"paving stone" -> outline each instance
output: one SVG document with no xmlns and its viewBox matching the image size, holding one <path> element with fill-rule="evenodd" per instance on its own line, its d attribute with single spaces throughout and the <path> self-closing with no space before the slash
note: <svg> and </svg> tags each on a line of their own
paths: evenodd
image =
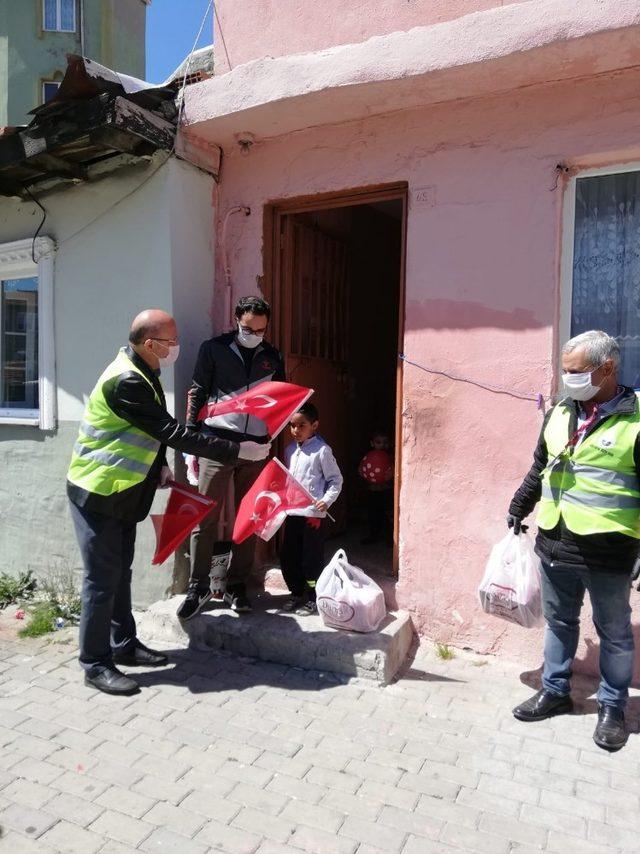
<svg viewBox="0 0 640 854">
<path fill-rule="evenodd" d="M 153 806 L 144 816 L 144 821 L 156 825 L 170 829 L 179 834 L 191 837 L 206 823 L 206 816 L 189 811 L 183 807 L 183 802 L 177 807 L 164 801 Z"/>
<path fill-rule="evenodd" d="M 515 818 L 520 814 L 521 806 L 520 802 L 495 795 L 475 789 L 469 789 L 462 787 L 457 796 L 456 803 L 472 808 L 476 810 Z"/>
<path fill-rule="evenodd" d="M 344 836 L 359 842 L 378 846 L 390 854 L 401 851 L 406 837 L 406 831 L 393 827 L 386 827 L 378 822 L 371 822 L 349 815 L 340 829 L 339 836 Z"/>
<path fill-rule="evenodd" d="M 290 841 L 293 846 L 311 854 L 354 854 L 358 845 L 357 841 L 349 837 L 339 836 L 318 829 L 305 826 L 298 826 L 295 831 Z"/>
<path fill-rule="evenodd" d="M 265 788 L 265 791 L 271 791 L 285 795 L 295 800 L 310 804 L 317 804 L 330 790 L 323 786 L 316 785 L 282 774 L 275 773 Z M 341 792 L 342 795 L 346 794 Z"/>
<path fill-rule="evenodd" d="M 35 809 L 17 804 L 12 804 L 0 813 L 0 827 L 8 828 L 30 838 L 36 839 L 56 823 L 57 818 L 43 810 Z"/>
<path fill-rule="evenodd" d="M 136 847 L 152 832 L 154 826 L 126 815 L 109 810 L 105 810 L 96 821 L 91 824 L 88 829 L 95 833 Z"/>
<path fill-rule="evenodd" d="M 604 820 L 605 814 L 605 809 L 604 805 L 595 803 L 580 798 L 542 790 L 539 802 L 540 806 L 556 811 L 565 812 L 582 817 L 586 819 Z"/>
<path fill-rule="evenodd" d="M 0 851 L 10 854 L 50 854 L 51 850 L 50 847 L 43 844 L 38 840 L 28 838 L 23 836 L 16 832 L 6 830 L 0 838 Z"/>
<path fill-rule="evenodd" d="M 561 831 L 559 832 L 552 829 L 549 834 L 547 851 L 557 854 L 570 854 L 575 851 L 578 854 L 608 854 L 615 850 L 619 850 L 600 843 L 590 842 L 584 839 L 572 837 Z"/>
<path fill-rule="evenodd" d="M 66 792 L 89 801 L 93 801 L 108 788 L 108 784 L 94 779 L 83 773 L 73 772 L 66 772 L 55 780 L 55 789 L 61 792 Z"/>
<path fill-rule="evenodd" d="M 390 806 L 385 806 L 379 816 L 377 823 L 432 840 L 437 839 L 443 826 L 443 822 L 426 815 L 415 812 L 411 812 Z"/>
<path fill-rule="evenodd" d="M 96 854 L 102 847 L 106 840 L 102 837 L 79 826 L 66 821 L 60 821 L 42 836 L 40 841 L 50 850 L 64 852 L 64 854 Z"/>
<path fill-rule="evenodd" d="M 85 799 L 68 793 L 60 793 L 46 805 L 46 811 L 52 815 L 58 818 L 82 827 L 86 827 L 92 822 L 104 811 L 103 807 L 92 803 Z"/>
<path fill-rule="evenodd" d="M 364 778 L 346 772 L 334 771 L 320 767 L 313 767 L 306 776 L 305 780 L 311 783 L 329 788 L 333 787 L 354 794 L 362 783 Z"/>
<path fill-rule="evenodd" d="M 28 780 L 18 778 L 9 784 L 1 790 L 3 798 L 7 799 L 11 802 L 35 809 L 39 809 L 56 796 L 56 789 Z"/>
<path fill-rule="evenodd" d="M 574 837 L 582 838 L 586 837 L 587 822 L 584 818 L 578 815 L 572 815 L 562 811 L 558 811 L 548 808 L 527 804 L 522 806 L 520 818 L 524 821 L 548 829 L 554 829 L 568 834 Z"/>
<path fill-rule="evenodd" d="M 207 844 L 188 839 L 181 835 L 165 828 L 156 828 L 147 839 L 140 844 L 139 850 L 152 854 L 156 852 L 171 854 L 175 852 L 179 852 L 179 854 L 205 854 L 209 849 Z"/>
<path fill-rule="evenodd" d="M 480 852 L 480 854 L 507 854 L 512 849 L 509 841 L 493 834 L 481 832 L 457 825 L 447 824 L 443 830 L 441 841 L 465 852 Z"/>
<path fill-rule="evenodd" d="M 182 781 L 169 781 L 149 775 L 146 775 L 138 780 L 128 789 L 153 800 L 167 801 L 175 805 L 179 804 L 188 794 L 192 791 L 193 787 Z"/>
<path fill-rule="evenodd" d="M 210 789 L 200 788 L 190 794 L 180 802 L 180 810 L 185 809 L 208 820 L 213 820 L 224 823 L 229 823 L 238 813 L 242 806 L 242 802 L 229 800 Z"/>
<path fill-rule="evenodd" d="M 126 789 L 116 786 L 111 786 L 96 799 L 95 803 L 104 809 L 108 809 L 128 815 L 135 818 L 140 818 L 152 808 L 156 804 L 157 799 L 148 797 L 130 789 Z"/>
<path fill-rule="evenodd" d="M 414 809 L 419 799 L 420 793 L 410 789 L 405 789 L 378 783 L 373 781 L 365 780 L 362 786 L 358 791 L 358 795 L 371 800 L 398 807 L 402 809 Z M 454 799 L 458 792 L 458 787 L 453 787 L 455 790 Z"/>
<path fill-rule="evenodd" d="M 221 850 L 233 854 L 253 854 L 256 850 L 261 841 L 261 836 L 254 833 L 249 833 L 235 826 L 214 822 L 210 822 L 195 836 L 193 841 L 209 846 L 216 850 Z"/>
<path fill-rule="evenodd" d="M 278 815 L 282 811 L 289 801 L 288 797 L 263 788 L 240 782 L 234 788 L 227 796 L 230 801 L 251 807 L 257 810 L 268 813 L 272 815 Z"/>
<path fill-rule="evenodd" d="M 281 818 L 289 820 L 295 824 L 308 826 L 331 832 L 337 832 L 345 820 L 345 813 L 341 811 L 324 806 L 318 805 L 314 805 L 312 809 L 306 804 L 300 802 L 290 801 L 280 813 Z"/>
<path fill-rule="evenodd" d="M 44 761 L 40 761 L 30 758 L 26 758 L 13 765 L 11 769 L 13 774 L 39 784 L 44 785 L 49 785 L 63 774 L 63 769 Z"/>
</svg>

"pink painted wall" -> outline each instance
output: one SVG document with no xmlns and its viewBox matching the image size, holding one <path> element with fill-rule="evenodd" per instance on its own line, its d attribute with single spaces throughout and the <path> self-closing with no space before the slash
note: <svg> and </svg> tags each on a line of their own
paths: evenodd
<svg viewBox="0 0 640 854">
<path fill-rule="evenodd" d="M 386 0 L 382 2 L 367 0 L 325 0 L 319 3 L 306 0 L 244 0 L 239 8 L 237 0 L 216 0 L 217 20 L 215 24 L 215 74 L 222 74 L 235 67 L 251 60 L 268 56 L 273 57 L 318 50 L 336 45 L 360 42 L 374 36 L 448 21 L 475 12 L 530 0 Z"/>
<path fill-rule="evenodd" d="M 621 156 L 640 158 L 637 128 L 640 111 L 640 73 L 632 73 L 568 84 L 556 84 L 477 101 L 453 103 L 324 129 L 312 130 L 256 145 L 247 158 L 229 150 L 217 201 L 218 227 L 226 211 L 234 205 L 250 205 L 251 217 L 235 217 L 229 230 L 229 252 L 233 281 L 243 293 L 254 289 L 262 272 L 263 205 L 270 200 L 396 181 L 409 181 L 410 195 L 407 242 L 405 354 L 420 363 L 521 392 L 551 392 L 559 286 L 559 235 L 563 187 L 553 190 L 557 162 L 616 162 Z M 411 611 L 419 631 L 434 639 L 487 652 L 501 652 L 533 665 L 540 659 L 540 633 L 528 632 L 483 615 L 476 601 L 476 588 L 492 544 L 505 534 L 504 518 L 512 494 L 528 468 L 542 418 L 534 404 L 432 376 L 407 365 L 404 376 L 403 455 L 401 507 L 401 566 L 397 592 L 398 604 Z M 578 657 L 588 657 L 584 643 Z"/>
</svg>

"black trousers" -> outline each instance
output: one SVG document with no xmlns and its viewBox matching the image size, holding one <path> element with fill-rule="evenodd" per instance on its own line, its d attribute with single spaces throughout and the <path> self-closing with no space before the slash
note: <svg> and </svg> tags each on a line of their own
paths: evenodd
<svg viewBox="0 0 640 854">
<path fill-rule="evenodd" d="M 79 659 L 81 665 L 92 677 L 111 665 L 113 652 L 128 652 L 136 646 L 136 624 L 132 613 L 131 590 L 132 567 L 137 523 L 87 511 L 70 501 L 71 513 L 82 557 L 84 568 L 82 591 L 82 605 L 79 632 L 80 652 Z"/>
<path fill-rule="evenodd" d="M 315 598 L 315 584 L 324 566 L 324 528 L 322 521 L 318 529 L 309 525 L 307 517 L 293 516 L 288 516 L 285 522 L 284 537 L 280 558 L 282 572 L 285 582 L 293 596 L 302 596 L 306 591 L 310 598 Z"/>
<path fill-rule="evenodd" d="M 368 490 L 366 496 L 367 517 L 369 532 L 369 536 L 373 539 L 378 539 L 388 535 L 392 532 L 391 515 L 393 511 L 393 489 L 386 489 L 384 490 Z"/>
</svg>

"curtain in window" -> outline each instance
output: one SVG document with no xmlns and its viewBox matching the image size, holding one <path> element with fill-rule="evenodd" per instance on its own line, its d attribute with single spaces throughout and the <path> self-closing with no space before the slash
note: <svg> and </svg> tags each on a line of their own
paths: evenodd
<svg viewBox="0 0 640 854">
<path fill-rule="evenodd" d="M 576 185 L 575 246 L 574 250 L 571 336 L 592 329 L 600 329 L 617 338 L 622 351 L 621 382 L 627 385 L 640 385 L 640 171 L 578 179 Z"/>
<path fill-rule="evenodd" d="M 75 4 L 76 0 L 60 0 L 61 10 L 61 29 L 67 31 L 75 31 Z"/>
<path fill-rule="evenodd" d="M 47 30 L 57 30 L 57 5 L 56 0 L 44 0 L 44 28 Z"/>
</svg>

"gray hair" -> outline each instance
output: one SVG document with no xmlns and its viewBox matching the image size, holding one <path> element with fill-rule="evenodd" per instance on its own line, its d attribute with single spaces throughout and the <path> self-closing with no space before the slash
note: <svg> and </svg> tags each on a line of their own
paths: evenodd
<svg viewBox="0 0 640 854">
<path fill-rule="evenodd" d="M 587 359 L 594 369 L 599 367 L 606 361 L 611 359 L 617 369 L 620 363 L 620 349 L 617 340 L 601 330 L 590 330 L 577 335 L 566 342 L 562 349 L 562 354 L 568 354 L 580 347 L 584 347 Z"/>
</svg>

